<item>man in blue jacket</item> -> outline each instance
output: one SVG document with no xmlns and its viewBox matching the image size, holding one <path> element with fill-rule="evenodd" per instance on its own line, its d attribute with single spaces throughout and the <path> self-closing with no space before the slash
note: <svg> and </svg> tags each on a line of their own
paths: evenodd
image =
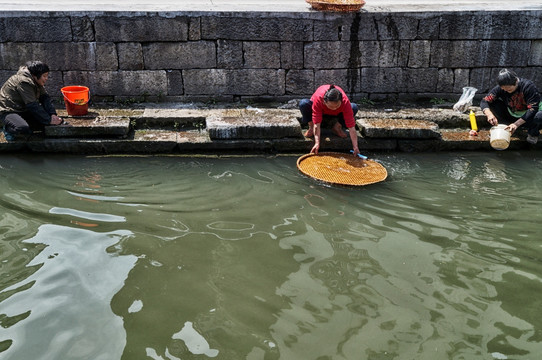
<svg viewBox="0 0 542 360">
<path fill-rule="evenodd" d="M 43 130 L 44 126 L 49 125 L 58 125 L 64 122 L 57 114 L 49 96 L 45 90 L 44 86 L 48 79 L 49 71 L 48 65 L 40 61 L 32 61 L 21 67 L 16 74 L 10 77 L 0 89 L 0 124 L 2 124 L 6 140 L 11 141 L 21 136 L 25 137 L 31 134 L 33 130 Z"/>
</svg>

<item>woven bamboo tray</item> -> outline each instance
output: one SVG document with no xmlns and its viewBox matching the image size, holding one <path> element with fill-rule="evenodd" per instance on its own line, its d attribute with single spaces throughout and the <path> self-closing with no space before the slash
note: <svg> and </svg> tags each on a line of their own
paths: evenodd
<svg viewBox="0 0 542 360">
<path fill-rule="evenodd" d="M 313 9 L 321 11 L 351 12 L 359 11 L 365 4 L 365 0 L 306 0 L 306 2 L 310 4 Z"/>
<path fill-rule="evenodd" d="M 363 160 L 349 154 L 330 152 L 303 155 L 297 161 L 297 166 L 300 172 L 309 177 L 331 184 L 337 185 L 360 186 L 371 184 L 385 180 L 387 177 L 387 170 L 378 162 L 371 160 Z"/>
</svg>

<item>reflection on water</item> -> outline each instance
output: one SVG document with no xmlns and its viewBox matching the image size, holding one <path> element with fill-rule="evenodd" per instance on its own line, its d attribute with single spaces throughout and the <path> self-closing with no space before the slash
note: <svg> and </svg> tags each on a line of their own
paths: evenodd
<svg viewBox="0 0 542 360">
<path fill-rule="evenodd" d="M 388 168 L 389 178 L 384 183 L 353 189 L 324 186 L 297 173 L 295 158 L 72 157 L 3 156 L 0 161 L 0 359 L 6 359 L 288 359 L 535 359 L 542 350 L 542 321 L 538 315 L 542 285 L 542 253 L 538 233 L 540 218 L 542 157 L 535 153 L 506 152 L 478 153 L 375 155 Z"/>
</svg>

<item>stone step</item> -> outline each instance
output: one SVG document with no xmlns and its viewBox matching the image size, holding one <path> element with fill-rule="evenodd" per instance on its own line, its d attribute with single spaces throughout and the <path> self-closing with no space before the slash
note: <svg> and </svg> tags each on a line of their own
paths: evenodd
<svg viewBox="0 0 542 360">
<path fill-rule="evenodd" d="M 263 109 L 247 108 L 195 109 L 169 104 L 158 104 L 139 108 L 91 107 L 88 115 L 81 117 L 69 117 L 61 109 L 58 114 L 68 121 L 69 125 L 47 127 L 43 133 L 33 134 L 28 140 L 7 142 L 0 132 L 0 152 L 19 152 L 24 151 L 99 154 L 128 153 L 252 152 L 287 152 L 308 153 L 315 141 L 303 136 L 299 120 L 300 115 L 298 109 Z M 489 129 L 482 127 L 477 137 L 469 136 L 470 123 L 467 115 L 444 109 L 406 109 L 397 111 L 361 111 L 358 115 L 358 143 L 361 151 L 406 151 L 492 150 L 489 143 Z M 320 151 L 348 151 L 352 147 L 350 138 L 339 138 L 328 129 L 322 129 Z M 510 149 L 521 149 L 532 148 L 525 140 L 526 132 L 518 131 L 512 138 Z M 483 116 L 479 120 L 479 126 L 488 123 Z"/>
<path fill-rule="evenodd" d="M 206 126 L 211 139 L 265 139 L 296 138 L 301 138 L 302 136 L 300 123 L 290 110 L 266 109 L 267 110 L 253 109 L 229 109 L 210 115 L 206 120 Z"/>
<path fill-rule="evenodd" d="M 130 118 L 126 117 L 104 116 L 100 115 L 96 117 L 63 118 L 69 123 L 66 125 L 50 126 L 46 126 L 44 132 L 47 137 L 61 137 L 65 138 L 70 137 L 126 137 L 130 130 Z"/>
<path fill-rule="evenodd" d="M 478 131 L 478 136 L 469 136 L 469 129 L 448 129 L 441 131 L 442 136 L 442 140 L 439 145 L 439 150 L 492 150 L 490 143 L 490 134 L 489 130 L 483 129 Z M 533 146 L 525 141 L 526 137 L 526 133 L 522 131 L 518 131 L 511 136 L 509 148 L 511 150 L 518 150 L 531 148 Z"/>
<path fill-rule="evenodd" d="M 142 114 L 133 117 L 135 126 L 139 128 L 158 128 L 163 127 L 186 128 L 201 128 L 205 127 L 206 118 L 209 117 L 210 110 L 192 109 L 181 108 L 161 107 L 157 107 L 155 108 L 146 108 Z"/>
<path fill-rule="evenodd" d="M 371 118 L 367 119 L 361 119 L 357 120 L 357 124 L 361 132 L 364 137 L 375 138 L 419 139 L 426 139 L 439 138 L 440 136 L 439 126 L 435 122 L 424 120 L 402 119 L 392 118 L 388 119 L 376 118 Z"/>
<path fill-rule="evenodd" d="M 440 129 L 449 128 L 466 128 L 470 127 L 470 119 L 468 113 L 460 113 L 451 109 L 435 108 L 416 108 L 414 109 L 401 109 L 396 111 L 392 109 L 377 110 L 361 110 L 357 115 L 362 119 L 401 119 L 422 120 L 431 121 L 438 125 Z M 479 108 L 473 108 L 471 109 L 475 112 L 477 123 L 479 128 L 489 128 L 490 126 L 485 116 Z"/>
</svg>

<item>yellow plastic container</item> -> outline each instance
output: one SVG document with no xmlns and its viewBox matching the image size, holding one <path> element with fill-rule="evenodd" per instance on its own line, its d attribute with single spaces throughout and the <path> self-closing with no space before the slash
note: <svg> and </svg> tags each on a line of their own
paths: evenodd
<svg viewBox="0 0 542 360">
<path fill-rule="evenodd" d="M 469 114 L 471 129 L 475 131 L 479 131 L 478 130 L 476 119 L 475 112 L 474 114 L 473 110 L 470 110 L 470 114 Z"/>
</svg>

